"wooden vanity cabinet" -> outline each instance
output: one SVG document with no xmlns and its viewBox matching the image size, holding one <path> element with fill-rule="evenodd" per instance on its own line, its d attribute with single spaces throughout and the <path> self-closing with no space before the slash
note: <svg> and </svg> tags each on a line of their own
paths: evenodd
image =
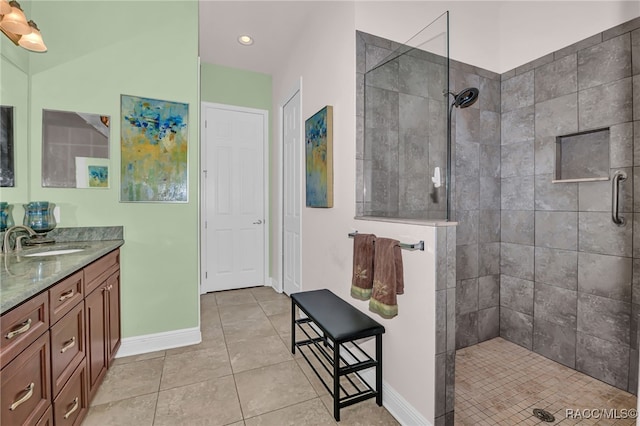
<svg viewBox="0 0 640 426">
<path fill-rule="evenodd" d="M 88 410 L 90 400 L 95 394 L 121 342 L 120 325 L 120 284 L 119 249 L 116 249 L 52 286 L 47 290 L 2 315 L 0 322 L 0 425 L 17 425 L 57 426 L 80 425 Z"/>
<path fill-rule="evenodd" d="M 97 390 L 121 343 L 120 318 L 120 287 L 119 250 L 116 250 L 85 268 L 85 291 L 88 295 L 85 300 L 85 310 L 87 337 L 87 369 L 89 402 L 93 399 Z"/>
</svg>

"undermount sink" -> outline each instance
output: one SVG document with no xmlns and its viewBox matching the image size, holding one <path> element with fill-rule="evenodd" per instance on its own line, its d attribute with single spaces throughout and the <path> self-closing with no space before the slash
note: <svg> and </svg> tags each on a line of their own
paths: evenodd
<svg viewBox="0 0 640 426">
<path fill-rule="evenodd" d="M 81 248 L 69 248 L 67 249 L 62 249 L 45 251 L 41 251 L 33 253 L 22 255 L 25 257 L 40 257 L 60 255 L 75 253 L 85 250 Z"/>
</svg>

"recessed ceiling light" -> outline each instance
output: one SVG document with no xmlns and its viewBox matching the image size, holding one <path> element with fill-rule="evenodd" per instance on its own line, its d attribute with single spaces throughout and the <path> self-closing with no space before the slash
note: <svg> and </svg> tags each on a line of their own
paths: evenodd
<svg viewBox="0 0 640 426">
<path fill-rule="evenodd" d="M 238 42 L 243 45 L 248 46 L 253 44 L 253 38 L 248 35 L 240 35 L 238 38 Z"/>
</svg>

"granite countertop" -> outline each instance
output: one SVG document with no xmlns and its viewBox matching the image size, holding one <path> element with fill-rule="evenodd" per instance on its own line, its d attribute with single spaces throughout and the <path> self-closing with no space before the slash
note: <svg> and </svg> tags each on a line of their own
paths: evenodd
<svg viewBox="0 0 640 426">
<path fill-rule="evenodd" d="M 0 315 L 43 291 L 64 278 L 72 274 L 95 260 L 123 245 L 125 240 L 85 241 L 63 242 L 52 245 L 34 248 L 26 248 L 17 254 L 0 255 Z M 41 251 L 60 250 L 70 248 L 78 248 L 83 250 L 79 252 L 48 256 L 24 257 L 28 254 Z"/>
</svg>

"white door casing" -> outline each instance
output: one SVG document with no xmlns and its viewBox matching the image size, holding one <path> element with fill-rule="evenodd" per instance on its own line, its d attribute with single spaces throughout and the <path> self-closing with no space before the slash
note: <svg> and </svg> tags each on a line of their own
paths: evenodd
<svg viewBox="0 0 640 426">
<path fill-rule="evenodd" d="M 302 150 L 303 144 L 302 140 L 301 93 L 299 88 L 283 107 L 282 122 L 283 146 L 282 154 L 283 172 L 283 234 L 282 238 L 283 250 L 282 274 L 284 292 L 289 295 L 301 291 L 301 214 L 302 192 L 301 180 L 302 166 Z"/>
<path fill-rule="evenodd" d="M 201 154 L 203 159 L 202 210 L 202 254 L 201 293 L 260 285 L 264 285 L 267 260 L 268 229 L 267 204 L 265 196 L 268 192 L 268 167 L 266 156 L 268 141 L 268 111 L 202 102 L 203 125 Z"/>
</svg>

